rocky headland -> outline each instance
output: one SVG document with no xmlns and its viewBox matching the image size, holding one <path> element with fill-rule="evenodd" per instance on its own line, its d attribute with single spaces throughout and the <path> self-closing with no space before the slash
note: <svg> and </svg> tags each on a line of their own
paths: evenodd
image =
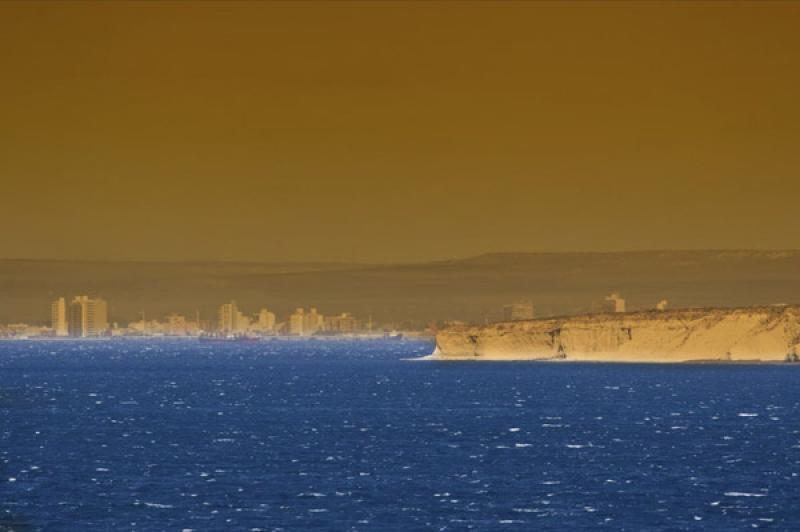
<svg viewBox="0 0 800 532">
<path fill-rule="evenodd" d="M 557 318 L 495 323 L 483 326 L 453 326 L 440 331 L 436 337 L 436 350 L 429 358 L 439 360 L 546 360 L 616 362 L 771 362 L 796 361 L 800 348 L 800 306 L 771 306 L 746 308 L 694 309 L 585 315 Z"/>
</svg>

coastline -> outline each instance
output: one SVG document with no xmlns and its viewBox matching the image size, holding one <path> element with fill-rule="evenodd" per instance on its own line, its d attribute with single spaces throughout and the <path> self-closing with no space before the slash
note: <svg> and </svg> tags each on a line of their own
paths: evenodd
<svg viewBox="0 0 800 532">
<path fill-rule="evenodd" d="M 497 323 L 479 327 L 455 326 L 440 331 L 436 337 L 436 349 L 423 360 L 448 361 L 513 361 L 684 364 L 754 364 L 796 362 L 800 346 L 800 306 L 776 306 L 721 309 L 688 309 L 588 315 Z"/>
</svg>

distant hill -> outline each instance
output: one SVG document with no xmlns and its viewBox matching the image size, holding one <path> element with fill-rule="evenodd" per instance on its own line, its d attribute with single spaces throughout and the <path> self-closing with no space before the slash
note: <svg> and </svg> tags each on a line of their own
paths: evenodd
<svg viewBox="0 0 800 532">
<path fill-rule="evenodd" d="M 518 300 L 533 300 L 538 316 L 584 313 L 592 310 L 592 303 L 613 291 L 621 292 L 631 310 L 651 307 L 663 297 L 674 307 L 767 305 L 781 303 L 800 303 L 800 251 L 743 251 L 654 251 L 598 253 L 495 253 L 464 259 L 402 265 L 137 262 L 100 262 L 17 260 L 0 260 L 0 322 L 19 321 L 46 322 L 50 300 L 58 295 L 97 294 L 109 300 L 111 319 L 123 322 L 136 319 L 139 311 L 145 310 L 149 316 L 159 316 L 174 311 L 192 314 L 197 308 L 204 317 L 211 317 L 219 304 L 234 298 L 245 312 L 254 312 L 264 305 L 282 315 L 299 306 L 315 306 L 325 314 L 349 311 L 380 320 L 423 322 L 454 319 L 477 321 L 500 319 L 503 305 Z"/>
</svg>

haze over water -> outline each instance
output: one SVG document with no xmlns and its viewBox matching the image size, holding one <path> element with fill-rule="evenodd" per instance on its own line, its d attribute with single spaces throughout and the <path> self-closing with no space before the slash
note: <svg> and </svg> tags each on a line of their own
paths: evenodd
<svg viewBox="0 0 800 532">
<path fill-rule="evenodd" d="M 547 363 L 445 363 L 404 361 L 431 352 L 430 342 L 272 341 L 268 342 L 124 341 L 0 342 L 0 527 L 24 530 L 311 530 L 604 529 L 617 530 L 793 528 L 800 467 L 800 395 L 793 366 L 629 365 Z"/>
</svg>

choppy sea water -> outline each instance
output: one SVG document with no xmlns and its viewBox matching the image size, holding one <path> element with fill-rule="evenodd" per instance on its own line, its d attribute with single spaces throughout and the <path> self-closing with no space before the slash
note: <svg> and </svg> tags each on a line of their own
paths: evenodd
<svg viewBox="0 0 800 532">
<path fill-rule="evenodd" d="M 789 530 L 800 528 L 800 369 L 792 366 L 634 365 L 538 363 L 407 362 L 401 359 L 430 353 L 432 345 L 421 342 L 272 342 L 215 344 L 192 341 L 101 341 L 97 342 L 2 342 L 0 348 L 0 530 L 583 530 L 730 530 L 759 528 Z"/>
</svg>

